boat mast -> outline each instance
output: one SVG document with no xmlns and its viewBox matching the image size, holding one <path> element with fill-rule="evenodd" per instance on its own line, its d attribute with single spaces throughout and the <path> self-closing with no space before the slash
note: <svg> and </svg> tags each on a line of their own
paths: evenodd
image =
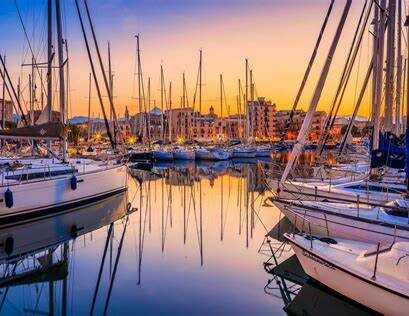
<svg viewBox="0 0 409 316">
<path fill-rule="evenodd" d="M 221 134 L 223 134 L 223 81 L 222 74 L 220 74 L 220 113 L 221 111 L 220 118 L 220 123 L 221 121 L 220 130 Z"/>
<path fill-rule="evenodd" d="M 401 102 L 402 80 L 402 37 L 402 0 L 398 0 L 397 26 L 397 66 L 396 97 L 396 101 L 395 124 L 395 135 L 398 136 L 402 133 L 401 124 Z"/>
<path fill-rule="evenodd" d="M 250 101 L 254 101 L 254 92 L 253 75 L 253 70 L 251 69 L 249 70 L 250 82 Z"/>
<path fill-rule="evenodd" d="M 6 128 L 5 127 L 5 98 L 6 82 L 4 77 L 3 79 L 2 96 L 2 115 L 1 120 L 2 118 L 2 129 Z M 4 56 L 4 62 L 6 62 L 6 56 Z M 3 68 L 4 74 L 6 69 L 5 67 L 4 67 L 3 66 L 4 70 Z M 2 143 L 3 145 L 3 142 Z"/>
<path fill-rule="evenodd" d="M 151 145 L 151 139 L 150 118 L 150 114 L 151 96 L 151 91 L 150 77 L 148 77 L 147 90 L 147 128 L 147 135 L 149 142 L 149 149 Z"/>
<path fill-rule="evenodd" d="M 143 103 L 142 84 L 142 74 L 140 56 L 140 55 L 139 34 L 135 35 L 135 36 L 137 40 L 137 63 L 138 75 L 138 97 L 139 117 L 139 126 L 140 128 L 138 132 L 141 137 L 142 135 L 142 140 L 143 138 L 144 124 L 143 124 L 144 119 L 142 114 L 143 112 L 143 108 L 142 101 Z"/>
<path fill-rule="evenodd" d="M 376 102 L 373 110 L 374 124 L 372 142 L 373 144 L 372 149 L 375 150 L 379 148 L 380 119 L 381 106 L 382 102 L 383 81 L 384 47 L 385 30 L 386 20 L 386 0 L 381 0 L 379 9 L 375 4 L 375 8 L 378 10 L 379 16 L 379 21 L 377 25 L 378 30 L 377 33 L 378 37 L 377 46 L 377 52 L 376 79 L 376 95 L 375 100 Z M 376 171 L 373 169 L 372 173 Z"/>
<path fill-rule="evenodd" d="M 289 160 L 283 173 L 280 182 L 281 186 L 286 180 L 296 160 L 303 149 L 305 141 L 309 132 L 310 128 L 316 108 L 321 96 L 322 91 L 328 75 L 333 58 L 335 52 L 344 26 L 351 6 L 352 0 L 347 0 L 340 20 L 326 59 L 324 66 L 322 70 L 318 81 L 312 98 L 310 104 L 309 109 L 306 115 L 302 126 L 300 130 L 295 144 Z"/>
<path fill-rule="evenodd" d="M 59 80 L 59 86 L 60 110 L 61 120 L 62 124 L 66 125 L 66 119 L 65 88 L 64 65 L 63 47 L 62 28 L 62 22 L 61 13 L 60 0 L 56 0 L 56 6 L 57 28 L 57 38 L 58 58 Z M 63 160 L 65 163 L 67 156 L 67 139 L 64 134 L 63 141 Z"/>
<path fill-rule="evenodd" d="M 376 104 L 376 99 L 377 95 L 376 90 L 378 77 L 378 73 L 377 69 L 378 65 L 378 45 L 379 29 L 378 24 L 379 26 L 379 8 L 376 4 L 374 7 L 373 34 L 373 65 L 372 88 L 372 96 L 371 94 L 372 102 L 371 119 L 371 123 L 374 124 L 375 120 L 375 114 L 374 112 Z"/>
<path fill-rule="evenodd" d="M 200 50 L 199 70 L 199 115 L 201 115 L 202 111 L 202 50 Z"/>
<path fill-rule="evenodd" d="M 48 8 L 47 17 L 47 30 L 48 28 L 47 35 L 47 103 L 48 121 L 51 122 L 52 116 L 52 66 L 53 54 L 52 50 L 53 48 L 52 43 L 53 37 L 52 26 L 53 28 L 52 17 L 52 0 L 48 0 L 47 10 Z M 51 149 L 51 141 L 49 139 L 47 143 L 49 149 Z"/>
<path fill-rule="evenodd" d="M 243 136 L 244 136 L 242 128 L 242 109 L 241 105 L 242 97 L 241 85 L 241 81 L 242 80 L 238 79 L 238 103 L 239 121 L 239 136 L 242 142 L 243 140 Z"/>
<path fill-rule="evenodd" d="M 88 142 L 90 140 L 91 124 L 91 73 L 89 73 L 89 79 L 88 96 L 88 125 L 87 138 Z"/>
<path fill-rule="evenodd" d="M 163 105 L 164 99 L 164 81 L 163 70 L 163 66 L 161 65 L 161 102 L 161 134 L 163 143 L 165 142 L 164 125 L 164 103 Z"/>
<path fill-rule="evenodd" d="M 395 26 L 396 4 L 396 0 L 389 0 L 388 13 L 388 22 L 387 45 L 387 52 L 386 75 L 385 98 L 385 132 L 391 132 L 393 123 L 392 121 L 393 111 L 393 105 L 394 83 L 394 74 L 395 52 Z"/>
<path fill-rule="evenodd" d="M 113 102 L 112 97 L 113 99 L 113 78 L 111 60 L 111 54 L 110 45 L 110 41 L 108 41 L 108 75 L 109 83 L 110 97 L 111 98 L 110 102 Z M 109 112 L 110 114 L 109 119 L 111 126 L 113 121 L 112 109 L 111 107 Z"/>
<path fill-rule="evenodd" d="M 406 163 L 405 161 L 407 191 L 408 193 L 409 191 L 409 161 L 408 157 L 409 139 L 409 67 L 407 64 L 406 71 L 407 71 L 406 76 L 406 86 L 407 84 L 406 91 L 406 129 L 405 144 L 406 150 Z M 405 25 L 407 28 L 407 38 L 409 38 L 409 15 L 407 16 L 406 17 Z M 407 52 L 407 62 L 409 62 L 409 49 Z"/>
<path fill-rule="evenodd" d="M 250 120 L 248 102 L 249 101 L 248 96 L 249 92 L 248 87 L 248 60 L 246 57 L 245 62 L 245 102 L 246 120 L 247 123 L 246 128 L 246 141 L 248 141 L 250 136 Z"/>
<path fill-rule="evenodd" d="M 182 98 L 183 116 L 183 121 L 180 128 L 181 128 L 181 132 L 180 133 L 182 138 L 184 139 L 187 137 L 186 132 L 186 119 L 187 115 L 186 110 L 186 85 L 185 74 L 183 71 L 182 84 Z M 183 124 L 183 129 L 182 127 Z"/>
<path fill-rule="evenodd" d="M 170 82 L 169 85 L 169 107 L 168 112 L 169 114 L 168 127 L 169 143 L 172 143 L 172 82 Z"/>
</svg>

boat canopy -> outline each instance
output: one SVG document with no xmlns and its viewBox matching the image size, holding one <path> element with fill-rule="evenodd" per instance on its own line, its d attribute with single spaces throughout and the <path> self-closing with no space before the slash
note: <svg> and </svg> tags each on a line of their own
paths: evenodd
<svg viewBox="0 0 409 316">
<path fill-rule="evenodd" d="M 0 130 L 0 139 L 22 139 L 26 138 L 31 139 L 62 139 L 65 134 L 65 125 L 60 122 L 50 122 L 42 124 L 31 126 L 16 128 L 5 130 Z"/>
</svg>

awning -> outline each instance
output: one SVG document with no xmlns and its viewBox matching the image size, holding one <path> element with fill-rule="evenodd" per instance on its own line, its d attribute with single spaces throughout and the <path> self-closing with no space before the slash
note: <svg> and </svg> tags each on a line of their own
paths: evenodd
<svg viewBox="0 0 409 316">
<path fill-rule="evenodd" d="M 6 130 L 0 130 L 0 139 L 22 139 L 26 138 L 31 139 L 52 139 L 56 140 L 64 138 L 65 129 L 65 125 L 60 122 L 50 122 L 38 125 L 37 125 L 18 128 L 14 128 Z"/>
</svg>

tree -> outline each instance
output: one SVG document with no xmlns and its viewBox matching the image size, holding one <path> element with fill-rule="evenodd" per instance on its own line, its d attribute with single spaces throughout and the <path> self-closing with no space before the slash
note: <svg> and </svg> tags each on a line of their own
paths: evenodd
<svg viewBox="0 0 409 316">
<path fill-rule="evenodd" d="M 81 130 L 78 126 L 70 124 L 68 126 L 68 134 L 67 138 L 69 142 L 72 142 L 76 147 L 78 144 L 79 139 L 81 136 Z"/>
</svg>

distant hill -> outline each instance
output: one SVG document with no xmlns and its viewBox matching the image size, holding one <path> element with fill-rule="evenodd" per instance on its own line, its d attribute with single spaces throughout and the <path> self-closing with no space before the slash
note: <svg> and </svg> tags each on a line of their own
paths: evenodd
<svg viewBox="0 0 409 316">
<path fill-rule="evenodd" d="M 76 116 L 71 118 L 67 121 L 72 124 L 78 124 L 87 123 L 88 121 L 88 117 L 82 116 Z M 104 120 L 100 118 L 93 118 L 93 122 L 96 123 L 100 123 L 104 122 Z"/>
</svg>

